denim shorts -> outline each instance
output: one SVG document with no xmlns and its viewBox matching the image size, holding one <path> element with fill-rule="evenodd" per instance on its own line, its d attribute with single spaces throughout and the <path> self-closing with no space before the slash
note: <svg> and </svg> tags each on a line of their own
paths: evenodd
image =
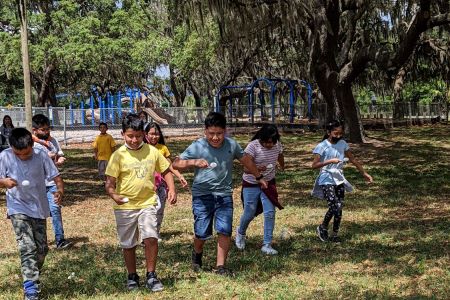
<svg viewBox="0 0 450 300">
<path fill-rule="evenodd" d="M 195 232 L 195 237 L 201 240 L 206 240 L 212 237 L 212 226 L 214 220 L 215 229 L 217 233 L 227 236 L 231 236 L 232 232 L 233 210 L 233 203 L 232 196 L 217 196 L 210 194 L 209 195 L 193 196 L 194 234 Z"/>
</svg>

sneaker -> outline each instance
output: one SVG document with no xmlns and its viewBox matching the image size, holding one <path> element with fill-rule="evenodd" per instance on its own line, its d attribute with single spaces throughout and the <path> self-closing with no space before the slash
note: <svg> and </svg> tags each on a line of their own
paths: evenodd
<svg viewBox="0 0 450 300">
<path fill-rule="evenodd" d="M 196 272 L 200 271 L 200 270 L 202 266 L 202 253 L 196 253 L 195 250 L 192 250 L 192 269 Z"/>
<path fill-rule="evenodd" d="M 217 266 L 214 270 L 214 273 L 218 275 L 225 276 L 233 277 L 234 276 L 233 272 L 229 269 L 222 265 L 219 265 L 221 266 Z"/>
<path fill-rule="evenodd" d="M 130 291 L 135 290 L 139 288 L 139 276 L 135 273 L 130 273 L 132 274 L 128 274 L 127 285 L 127 289 Z"/>
<path fill-rule="evenodd" d="M 342 239 L 336 234 L 332 234 L 332 236 L 327 240 L 330 242 L 337 243 L 341 243 L 342 241 Z"/>
<path fill-rule="evenodd" d="M 35 282 L 28 280 L 23 283 L 24 291 L 24 299 L 27 300 L 37 300 L 39 299 L 39 295 L 38 286 Z"/>
<path fill-rule="evenodd" d="M 72 245 L 72 242 L 69 241 L 65 239 L 63 239 L 58 242 L 57 241 L 56 248 L 59 249 L 65 249 Z"/>
<path fill-rule="evenodd" d="M 322 225 L 319 225 L 317 228 L 317 234 L 320 240 L 324 242 L 328 240 L 328 233 L 327 229 L 323 228 Z"/>
<path fill-rule="evenodd" d="M 245 249 L 245 245 L 246 239 L 245 235 L 240 234 L 238 230 L 236 230 L 236 234 L 235 243 L 236 247 L 240 250 L 244 250 Z"/>
<path fill-rule="evenodd" d="M 271 255 L 277 255 L 278 253 L 278 251 L 273 248 L 272 248 L 271 244 L 266 244 L 262 246 L 261 250 L 264 254 Z"/>
<path fill-rule="evenodd" d="M 157 277 L 155 272 L 149 272 L 147 276 L 146 287 L 152 291 L 153 292 L 158 292 L 163 290 L 163 285 L 159 279 Z"/>
</svg>

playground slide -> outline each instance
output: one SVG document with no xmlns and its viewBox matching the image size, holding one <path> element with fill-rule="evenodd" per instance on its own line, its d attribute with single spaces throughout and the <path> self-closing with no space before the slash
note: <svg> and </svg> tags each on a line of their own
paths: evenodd
<svg viewBox="0 0 450 300">
<path fill-rule="evenodd" d="M 150 108 L 143 108 L 143 112 L 144 110 L 153 120 L 155 122 L 161 125 L 165 125 L 169 123 L 168 122 L 166 119 L 162 118 L 154 111 Z"/>
</svg>

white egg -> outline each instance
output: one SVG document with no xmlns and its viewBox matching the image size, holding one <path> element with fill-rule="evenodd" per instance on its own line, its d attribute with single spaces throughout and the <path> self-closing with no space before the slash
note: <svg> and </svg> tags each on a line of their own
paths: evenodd
<svg viewBox="0 0 450 300">
<path fill-rule="evenodd" d="M 213 168 L 217 167 L 217 163 L 213 162 L 209 165 L 211 167 L 209 168 Z"/>
<path fill-rule="evenodd" d="M 265 167 L 268 169 L 272 169 L 273 168 L 273 164 L 269 164 Z"/>
<path fill-rule="evenodd" d="M 23 180 L 22 182 L 22 186 L 29 186 L 30 185 L 30 181 L 26 180 Z"/>
<path fill-rule="evenodd" d="M 125 203 L 130 202 L 128 201 L 130 200 L 126 197 L 121 200 L 124 204 Z"/>
</svg>

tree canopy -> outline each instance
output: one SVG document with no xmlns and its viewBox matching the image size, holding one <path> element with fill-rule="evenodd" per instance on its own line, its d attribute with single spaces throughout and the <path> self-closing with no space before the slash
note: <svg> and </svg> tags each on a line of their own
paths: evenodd
<svg viewBox="0 0 450 300">
<path fill-rule="evenodd" d="M 391 91 L 395 101 L 401 101 L 410 82 L 420 82 L 431 93 L 446 95 L 450 79 L 449 39 L 450 1 L 399 0 L 395 1 L 341 0 L 288 1 L 278 0 L 191 0 L 129 1 L 95 0 L 86 1 L 65 0 L 61 1 L 31 1 L 29 27 L 30 53 L 32 81 L 40 105 L 54 104 L 56 92 L 90 92 L 93 86 L 101 93 L 122 89 L 127 86 L 147 89 L 150 80 L 154 95 L 168 100 L 174 106 L 182 106 L 190 94 L 200 106 L 202 98 L 212 100 L 217 88 L 222 85 L 248 83 L 259 77 L 279 77 L 308 80 L 316 85 L 328 108 L 328 118 L 339 118 L 345 120 L 352 141 L 363 141 L 363 136 L 354 95 L 355 90 Z M 21 77 L 19 30 L 16 1 L 4 0 L 0 5 L 0 93 L 11 95 L 20 87 Z M 160 78 L 154 75 L 160 66 L 168 66 L 169 78 Z M 169 97 L 165 91 L 165 85 L 169 85 L 174 97 Z"/>
</svg>

